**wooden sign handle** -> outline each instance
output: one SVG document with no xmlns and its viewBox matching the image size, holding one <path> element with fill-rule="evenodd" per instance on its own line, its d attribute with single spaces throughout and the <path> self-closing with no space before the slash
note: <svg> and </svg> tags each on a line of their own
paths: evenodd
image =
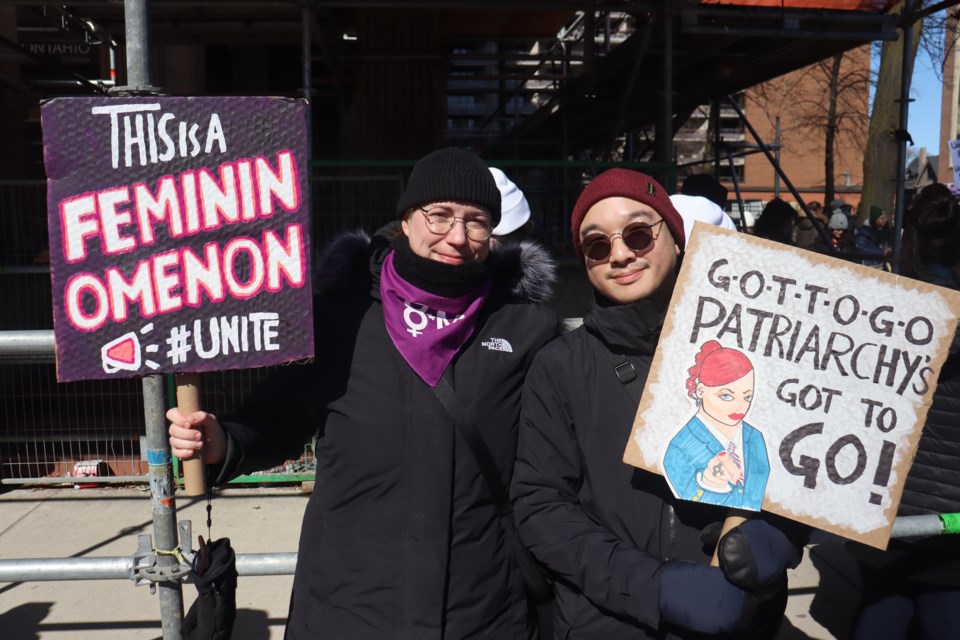
<svg viewBox="0 0 960 640">
<path fill-rule="evenodd" d="M 739 515 L 729 515 L 725 518 L 719 539 L 709 566 L 715 567 L 719 567 L 719 558 L 718 553 L 721 539 L 732 529 L 746 521 L 746 517 Z"/>
<path fill-rule="evenodd" d="M 201 410 L 200 395 L 200 375 L 196 373 L 177 373 L 176 378 L 176 391 L 178 410 L 185 416 L 195 412 Z M 206 493 L 205 471 L 202 452 L 198 452 L 195 456 L 188 460 L 182 461 L 185 496 L 200 496 Z"/>
</svg>

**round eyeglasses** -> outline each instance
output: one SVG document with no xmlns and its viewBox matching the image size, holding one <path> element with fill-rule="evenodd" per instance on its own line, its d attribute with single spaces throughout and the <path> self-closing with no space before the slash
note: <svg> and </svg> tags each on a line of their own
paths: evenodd
<svg viewBox="0 0 960 640">
<path fill-rule="evenodd" d="M 465 232 L 470 239 L 476 241 L 483 241 L 489 238 L 493 232 L 489 218 L 485 217 L 478 217 L 466 218 L 457 216 L 451 211 L 443 209 L 435 209 L 429 210 L 419 207 L 419 211 L 424 215 L 428 227 L 431 232 L 438 235 L 446 235 L 451 231 L 458 220 L 464 224 Z"/>
<path fill-rule="evenodd" d="M 627 247 L 638 256 L 645 254 L 652 249 L 658 236 L 664 220 L 662 219 L 655 223 L 649 224 L 642 222 L 635 222 L 628 225 L 621 231 L 609 235 L 598 232 L 591 233 L 579 243 L 587 260 L 595 262 L 600 262 L 608 259 L 611 255 L 613 238 L 619 236 Z"/>
</svg>

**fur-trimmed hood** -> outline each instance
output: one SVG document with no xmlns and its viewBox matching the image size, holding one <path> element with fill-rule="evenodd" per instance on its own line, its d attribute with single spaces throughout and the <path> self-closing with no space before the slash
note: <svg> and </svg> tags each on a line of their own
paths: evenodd
<svg viewBox="0 0 960 640">
<path fill-rule="evenodd" d="M 379 281 L 379 273 L 383 260 L 390 251 L 391 231 L 381 232 L 372 237 L 364 231 L 352 231 L 337 236 L 314 263 L 313 288 L 315 295 L 333 294 L 358 289 L 374 290 L 375 295 L 379 295 L 378 287 L 372 286 Z M 541 246 L 534 242 L 525 240 L 518 243 L 494 243 L 486 261 L 493 284 L 495 294 L 507 294 L 515 299 L 538 303 L 548 301 L 553 293 L 553 287 L 557 280 L 557 265 L 552 256 Z"/>
</svg>

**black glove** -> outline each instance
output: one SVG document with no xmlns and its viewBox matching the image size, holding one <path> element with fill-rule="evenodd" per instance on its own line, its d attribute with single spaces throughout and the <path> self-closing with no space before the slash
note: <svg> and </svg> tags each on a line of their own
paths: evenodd
<svg viewBox="0 0 960 640">
<path fill-rule="evenodd" d="M 722 520 L 706 525 L 701 531 L 699 538 L 702 545 L 703 552 L 709 556 L 713 555 L 717 547 L 724 522 Z"/>
<path fill-rule="evenodd" d="M 659 604 L 662 620 L 697 632 L 709 634 L 729 633 L 745 628 L 751 621 L 758 602 L 752 595 L 729 582 L 720 569 L 685 561 L 673 560 L 665 563 L 661 568 Z"/>
<path fill-rule="evenodd" d="M 201 536 L 200 545 L 193 563 L 194 574 L 193 578 L 198 590 L 198 596 L 184 618 L 181 633 L 184 640 L 202 639 L 207 640 L 229 640 L 232 635 L 236 614 L 236 593 L 238 576 L 236 566 L 236 556 L 228 538 L 221 538 L 205 544 Z"/>
<path fill-rule="evenodd" d="M 718 551 L 719 565 L 726 577 L 737 586 L 751 591 L 764 589 L 782 582 L 786 569 L 796 567 L 800 562 L 802 555 L 801 550 L 791 542 L 785 534 L 776 527 L 763 520 L 754 518 L 750 519 L 734 528 L 720 539 Z"/>
</svg>

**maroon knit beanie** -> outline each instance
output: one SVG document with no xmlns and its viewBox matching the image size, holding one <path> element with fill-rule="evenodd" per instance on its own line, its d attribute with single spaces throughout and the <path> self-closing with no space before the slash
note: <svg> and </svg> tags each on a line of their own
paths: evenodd
<svg viewBox="0 0 960 640">
<path fill-rule="evenodd" d="M 579 231 L 585 216 L 590 208 L 601 200 L 612 197 L 623 197 L 635 200 L 651 207 L 663 218 L 677 245 L 682 251 L 685 246 L 685 238 L 683 220 L 669 198 L 666 190 L 652 177 L 636 171 L 619 168 L 614 168 L 599 174 L 586 186 L 576 202 L 571 219 L 571 227 L 575 252 L 580 261 L 585 262 L 580 243 Z"/>
</svg>

